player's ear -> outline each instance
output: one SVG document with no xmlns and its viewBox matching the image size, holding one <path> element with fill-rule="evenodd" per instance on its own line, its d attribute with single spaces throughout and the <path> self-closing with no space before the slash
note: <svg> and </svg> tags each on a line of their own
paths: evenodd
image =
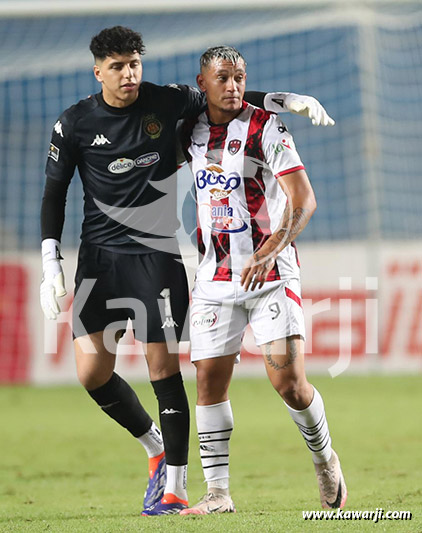
<svg viewBox="0 0 422 533">
<path fill-rule="evenodd" d="M 199 88 L 202 92 L 204 92 L 206 91 L 204 79 L 202 75 L 203 74 L 198 74 L 196 78 L 197 84 Z"/>
<path fill-rule="evenodd" d="M 94 65 L 93 70 L 95 78 L 101 83 L 103 80 L 100 69 L 98 65 Z"/>
</svg>

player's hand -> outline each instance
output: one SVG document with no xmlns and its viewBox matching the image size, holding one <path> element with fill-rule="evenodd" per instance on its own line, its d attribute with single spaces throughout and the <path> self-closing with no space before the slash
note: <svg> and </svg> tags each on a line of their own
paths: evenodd
<svg viewBox="0 0 422 533">
<path fill-rule="evenodd" d="M 64 276 L 60 261 L 60 243 L 52 239 L 47 239 L 42 242 L 43 256 L 43 277 L 40 289 L 40 301 L 42 309 L 46 318 L 50 320 L 55 320 L 60 312 L 60 308 L 57 299 L 66 295 Z"/>
<path fill-rule="evenodd" d="M 257 252 L 246 261 L 241 273 L 241 286 L 243 286 L 245 291 L 251 290 L 253 292 L 258 285 L 258 289 L 262 288 L 270 272 L 274 266 L 276 256 L 266 256 Z"/>
<path fill-rule="evenodd" d="M 307 117 L 311 120 L 313 125 L 318 126 L 320 125 L 325 126 L 332 126 L 336 123 L 328 114 L 325 109 L 320 103 L 319 101 L 312 97 L 293 93 L 289 93 L 285 96 L 284 105 L 290 112 L 298 114 L 302 116 Z"/>
<path fill-rule="evenodd" d="M 46 318 L 50 320 L 55 320 L 61 311 L 57 299 L 66 295 L 66 290 L 64 284 L 64 276 L 60 262 L 55 260 L 54 262 L 52 261 L 48 264 L 48 268 L 44 271 L 43 278 L 40 288 L 40 300 L 42 309 Z"/>
</svg>

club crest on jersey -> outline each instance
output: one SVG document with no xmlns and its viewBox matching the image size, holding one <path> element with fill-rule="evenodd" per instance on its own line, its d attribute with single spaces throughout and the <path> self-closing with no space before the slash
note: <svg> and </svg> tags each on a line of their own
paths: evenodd
<svg viewBox="0 0 422 533">
<path fill-rule="evenodd" d="M 160 121 L 156 117 L 154 114 L 144 116 L 143 121 L 143 127 L 144 131 L 151 139 L 155 139 L 159 137 L 161 133 L 162 129 L 162 125 Z"/>
<path fill-rule="evenodd" d="M 238 139 L 233 139 L 229 142 L 228 146 L 228 150 L 231 155 L 235 155 L 239 150 L 241 146 L 241 141 Z"/>
</svg>

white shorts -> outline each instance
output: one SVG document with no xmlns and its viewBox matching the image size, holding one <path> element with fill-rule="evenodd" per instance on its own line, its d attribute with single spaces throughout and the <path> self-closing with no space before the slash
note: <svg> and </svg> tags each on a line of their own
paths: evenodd
<svg viewBox="0 0 422 533">
<path fill-rule="evenodd" d="M 251 326 L 257 346 L 294 335 L 299 335 L 305 338 L 305 328 L 301 297 L 301 288 L 299 279 L 292 279 L 288 281 L 277 281 L 267 282 L 262 289 L 245 292 L 238 282 L 212 281 L 196 281 L 192 294 L 192 301 L 190 315 L 191 360 L 194 361 L 221 356 L 239 353 L 244 332 L 248 322 Z"/>
</svg>

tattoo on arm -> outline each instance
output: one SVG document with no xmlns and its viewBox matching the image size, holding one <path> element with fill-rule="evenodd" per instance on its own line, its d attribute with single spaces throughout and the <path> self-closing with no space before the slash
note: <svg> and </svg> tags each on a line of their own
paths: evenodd
<svg viewBox="0 0 422 533">
<path fill-rule="evenodd" d="M 265 357 L 269 366 L 273 368 L 277 371 L 285 369 L 289 366 L 293 364 L 296 359 L 298 355 L 297 346 L 296 348 L 295 339 L 287 339 L 287 353 L 288 359 L 283 365 L 279 365 L 272 357 L 271 350 L 274 343 L 272 342 L 265 344 Z"/>
<path fill-rule="evenodd" d="M 278 229 L 275 235 L 280 242 L 284 242 L 289 243 L 296 238 L 299 233 L 303 230 L 309 220 L 310 216 L 310 210 L 305 208 L 298 207 L 294 209 L 293 214 L 291 211 L 288 205 L 287 205 L 283 216 L 282 227 Z"/>
</svg>

